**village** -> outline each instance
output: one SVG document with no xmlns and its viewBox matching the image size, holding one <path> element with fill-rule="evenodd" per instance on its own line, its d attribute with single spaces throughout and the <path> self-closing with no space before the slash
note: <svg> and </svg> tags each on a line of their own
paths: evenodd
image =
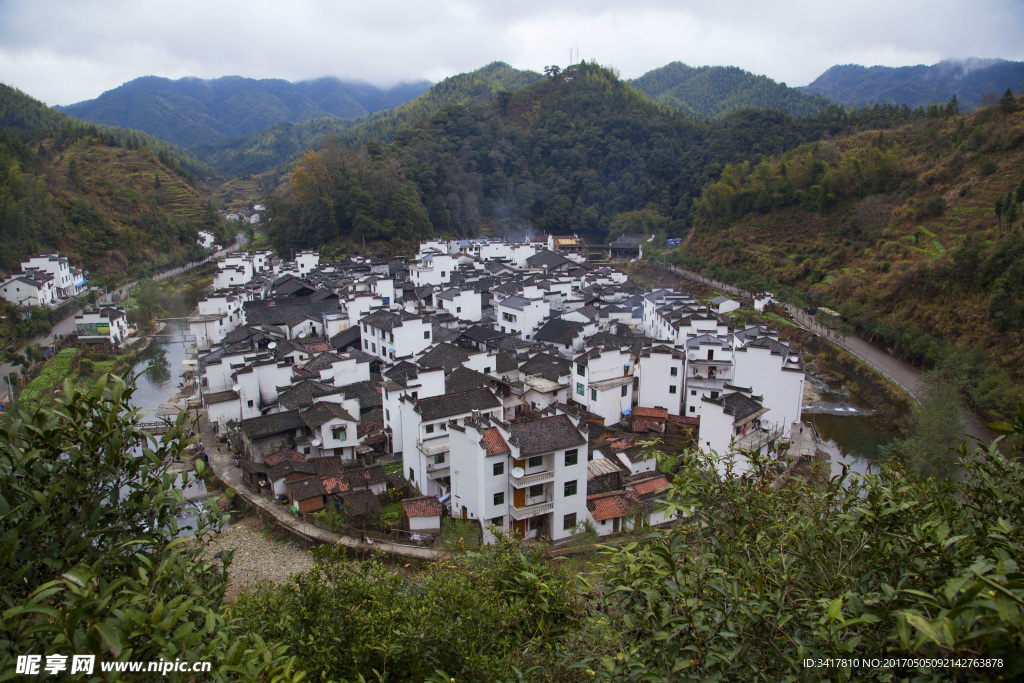
<svg viewBox="0 0 1024 683">
<path fill-rule="evenodd" d="M 742 304 L 722 295 L 702 304 L 683 290 L 638 288 L 613 263 L 643 258 L 642 238 L 620 238 L 597 254 L 576 237 L 543 236 L 517 241 L 487 239 L 426 241 L 413 259 L 353 258 L 322 264 L 317 252 L 300 252 L 289 262 L 264 251 L 230 253 L 218 261 L 211 288 L 187 320 L 192 355 L 179 399 L 183 408 L 201 405 L 218 444 L 230 449 L 248 496 L 287 509 L 299 519 L 323 521 L 326 510 L 352 534 L 388 527 L 406 543 L 429 546 L 447 517 L 466 522 L 484 544 L 499 532 L 560 544 L 585 529 L 600 536 L 675 523 L 663 503 L 670 481 L 653 454 L 695 448 L 722 456 L 718 466 L 739 475 L 750 468 L 749 456 L 783 453 L 799 435 L 805 376 L 802 359 L 770 326 L 731 326 L 728 315 Z M 117 330 L 124 311 L 108 306 L 89 313 L 88 329 Z M 400 502 L 400 517 L 382 522 L 382 509 Z M 752 302 L 760 310 L 772 300 L 767 293 Z"/>
</svg>

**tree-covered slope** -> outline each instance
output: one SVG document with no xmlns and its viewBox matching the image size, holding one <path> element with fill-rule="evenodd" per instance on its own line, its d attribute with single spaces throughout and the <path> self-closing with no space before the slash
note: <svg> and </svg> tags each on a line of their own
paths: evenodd
<svg viewBox="0 0 1024 683">
<path fill-rule="evenodd" d="M 330 77 L 295 83 L 279 79 L 254 79 L 232 76 L 209 80 L 195 78 L 169 79 L 150 76 L 133 80 L 94 99 L 58 108 L 66 113 L 86 121 L 143 130 L 162 139 L 185 146 L 244 136 L 283 122 L 295 123 L 328 116 L 346 119 L 357 118 L 380 109 L 394 107 L 424 92 L 431 85 L 424 81 L 382 89 L 365 83 L 349 82 Z"/>
<path fill-rule="evenodd" d="M 782 160 L 727 167 L 719 180 L 707 187 L 695 207 L 695 227 L 678 256 L 696 265 L 729 269 L 755 286 L 798 290 L 805 301 L 833 307 L 846 317 L 850 325 L 911 361 L 931 367 L 958 357 L 970 396 L 991 415 L 1011 412 L 1024 393 L 992 369 L 1001 366 L 1017 383 L 1024 379 L 1024 241 L 1020 227 L 1024 194 L 1024 101 L 1006 96 L 999 105 L 972 114 L 931 117 L 891 132 L 864 132 L 806 145 L 786 154 Z"/>
<path fill-rule="evenodd" d="M 353 120 L 341 120 L 330 117 L 295 123 L 281 123 L 246 136 L 192 147 L 192 152 L 228 176 L 261 173 L 294 160 L 308 150 L 317 146 L 327 135 L 333 135 L 346 144 L 356 146 L 372 141 L 389 142 L 400 131 L 432 115 L 445 106 L 461 106 L 492 101 L 499 92 L 512 92 L 539 80 L 541 76 L 535 72 L 518 70 L 500 62 L 496 62 L 475 71 L 447 78 L 414 99 L 390 110 L 384 110 Z"/>
<path fill-rule="evenodd" d="M 272 233 L 279 249 L 315 247 L 332 240 L 402 238 L 420 222 L 424 208 L 432 230 L 441 234 L 464 235 L 531 228 L 560 233 L 577 232 L 598 243 L 624 231 L 684 235 L 690 224 L 693 198 L 728 164 L 780 154 L 806 141 L 856 125 L 890 125 L 922 114 L 885 107 L 853 115 L 835 107 L 803 120 L 775 110 L 743 110 L 715 120 L 697 120 L 674 109 L 659 106 L 606 69 L 594 64 L 581 64 L 515 92 L 498 93 L 494 101 L 481 106 L 448 106 L 400 133 L 384 148 L 374 140 L 363 153 L 346 152 L 337 138 L 314 155 L 275 203 Z M 390 224 L 394 217 L 382 210 L 395 183 L 411 189 L 406 218 Z M 369 181 L 387 165 L 390 182 Z M 319 157 L 330 151 L 330 163 Z"/>
<path fill-rule="evenodd" d="M 708 66 L 692 67 L 679 62 L 673 62 L 663 67 L 653 70 L 629 83 L 655 101 L 701 117 L 719 117 L 746 108 L 775 109 L 797 116 L 811 115 L 833 103 L 824 97 L 805 93 L 763 76 L 759 76 L 735 67 Z"/>
<path fill-rule="evenodd" d="M 198 228 L 211 230 L 226 239 L 225 227 L 218 213 L 193 184 L 192 175 L 164 151 L 151 149 L 131 132 L 84 124 L 53 110 L 17 91 L 6 87 L 0 93 L 0 231 L 0 268 L 17 271 L 20 261 L 42 252 L 57 251 L 72 258 L 73 263 L 95 272 L 141 273 L 194 255 Z"/>
<path fill-rule="evenodd" d="M 949 102 L 955 94 L 962 110 L 970 110 L 985 104 L 991 104 L 1009 88 L 1017 94 L 1024 88 L 1024 63 L 1001 60 L 968 59 L 943 61 L 937 64 L 900 67 L 845 65 L 833 66 L 807 86 L 800 88 L 805 92 L 821 95 L 845 106 L 863 106 L 878 103 L 906 104 L 912 107 Z"/>
</svg>

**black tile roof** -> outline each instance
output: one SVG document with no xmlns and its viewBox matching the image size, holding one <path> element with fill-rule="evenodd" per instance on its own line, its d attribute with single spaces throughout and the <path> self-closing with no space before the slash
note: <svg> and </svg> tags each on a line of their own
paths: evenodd
<svg viewBox="0 0 1024 683">
<path fill-rule="evenodd" d="M 559 378 L 570 374 L 570 361 L 564 358 L 545 353 L 538 353 L 520 367 L 520 371 L 525 375 L 538 375 L 552 381 L 557 381 Z"/>
<path fill-rule="evenodd" d="M 533 339 L 537 341 L 567 345 L 571 345 L 576 337 L 579 336 L 584 328 L 583 324 L 569 321 L 559 318 L 552 318 L 543 324 L 538 330 Z"/>
<path fill-rule="evenodd" d="M 460 393 L 490 386 L 494 380 L 486 375 L 466 367 L 459 367 L 445 377 L 445 393 L 448 394 Z"/>
<path fill-rule="evenodd" d="M 240 425 L 243 432 L 252 439 L 262 438 L 298 429 L 304 429 L 305 425 L 302 421 L 297 410 L 291 410 L 284 412 L 276 413 L 242 420 Z"/>
<path fill-rule="evenodd" d="M 448 343 L 438 343 L 416 360 L 418 364 L 428 369 L 443 368 L 446 373 L 451 371 L 461 366 L 469 359 L 471 354 L 462 348 Z"/>
<path fill-rule="evenodd" d="M 526 456 L 533 455 L 570 448 L 586 444 L 586 440 L 566 415 L 558 415 L 550 417 L 512 424 L 509 428 L 511 442 L 519 447 L 521 455 Z"/>
<path fill-rule="evenodd" d="M 356 418 L 353 417 L 339 404 L 328 402 L 318 402 L 307 410 L 300 410 L 300 417 L 306 425 L 312 429 L 325 423 L 333 419 L 339 419 L 350 422 L 357 422 Z"/>
<path fill-rule="evenodd" d="M 420 414 L 421 420 L 428 421 L 470 413 L 474 410 L 488 410 L 500 407 L 501 403 L 488 388 L 480 388 L 475 390 L 417 400 L 416 409 Z"/>
</svg>

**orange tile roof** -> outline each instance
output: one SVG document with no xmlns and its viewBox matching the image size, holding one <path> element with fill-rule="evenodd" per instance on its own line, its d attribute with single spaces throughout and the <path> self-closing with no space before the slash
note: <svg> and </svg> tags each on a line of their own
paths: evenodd
<svg viewBox="0 0 1024 683">
<path fill-rule="evenodd" d="M 666 420 L 668 415 L 667 409 L 657 408 L 637 407 L 632 412 L 633 416 L 638 417 L 652 418 Z"/>
<path fill-rule="evenodd" d="M 486 454 L 489 456 L 510 453 L 510 448 L 497 427 L 491 427 L 483 430 L 482 434 L 484 443 L 486 448 Z"/>
<path fill-rule="evenodd" d="M 436 496 L 426 496 L 417 498 L 405 499 L 402 503 L 406 516 L 410 518 L 415 517 L 423 517 L 440 516 L 442 512 L 442 505 Z"/>
<path fill-rule="evenodd" d="M 614 491 L 609 493 L 595 494 L 587 497 L 587 507 L 595 521 L 601 521 L 626 516 L 633 510 L 640 506 L 640 501 L 632 491 Z"/>
<path fill-rule="evenodd" d="M 335 476 L 325 477 L 321 479 L 325 491 L 328 495 L 338 493 L 344 493 L 349 491 L 351 487 L 347 476 L 343 473 Z"/>
<path fill-rule="evenodd" d="M 629 484 L 629 488 L 638 495 L 644 495 L 662 490 L 671 486 L 666 476 L 656 476 Z"/>
<path fill-rule="evenodd" d="M 263 463 L 269 467 L 274 467 L 286 461 L 299 462 L 305 462 L 306 456 L 294 450 L 284 449 L 263 458 Z"/>
</svg>

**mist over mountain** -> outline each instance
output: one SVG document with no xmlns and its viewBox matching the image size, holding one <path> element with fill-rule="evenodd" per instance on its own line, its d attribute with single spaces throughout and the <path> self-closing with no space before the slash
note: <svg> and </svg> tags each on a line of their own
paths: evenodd
<svg viewBox="0 0 1024 683">
<path fill-rule="evenodd" d="M 209 80 L 194 78 L 171 79 L 149 76 L 133 80 L 94 99 L 57 108 L 84 121 L 137 129 L 182 146 L 188 146 L 248 135 L 283 122 L 296 123 L 324 117 L 354 119 L 384 109 L 391 109 L 419 96 L 432 85 L 426 81 L 404 83 L 385 89 L 368 84 L 327 77 L 294 83 L 279 79 L 254 79 L 230 76 Z"/>
<path fill-rule="evenodd" d="M 1016 94 L 1024 89 L 1024 63 L 997 59 L 968 58 L 961 60 L 945 60 L 937 64 L 900 67 L 875 66 L 869 67 L 850 64 L 833 66 L 807 86 L 801 88 L 804 92 L 823 96 L 845 106 L 863 106 L 890 103 L 915 107 L 948 102 L 955 94 L 961 109 L 972 110 L 984 104 L 991 105 L 1009 88 Z"/>
</svg>

